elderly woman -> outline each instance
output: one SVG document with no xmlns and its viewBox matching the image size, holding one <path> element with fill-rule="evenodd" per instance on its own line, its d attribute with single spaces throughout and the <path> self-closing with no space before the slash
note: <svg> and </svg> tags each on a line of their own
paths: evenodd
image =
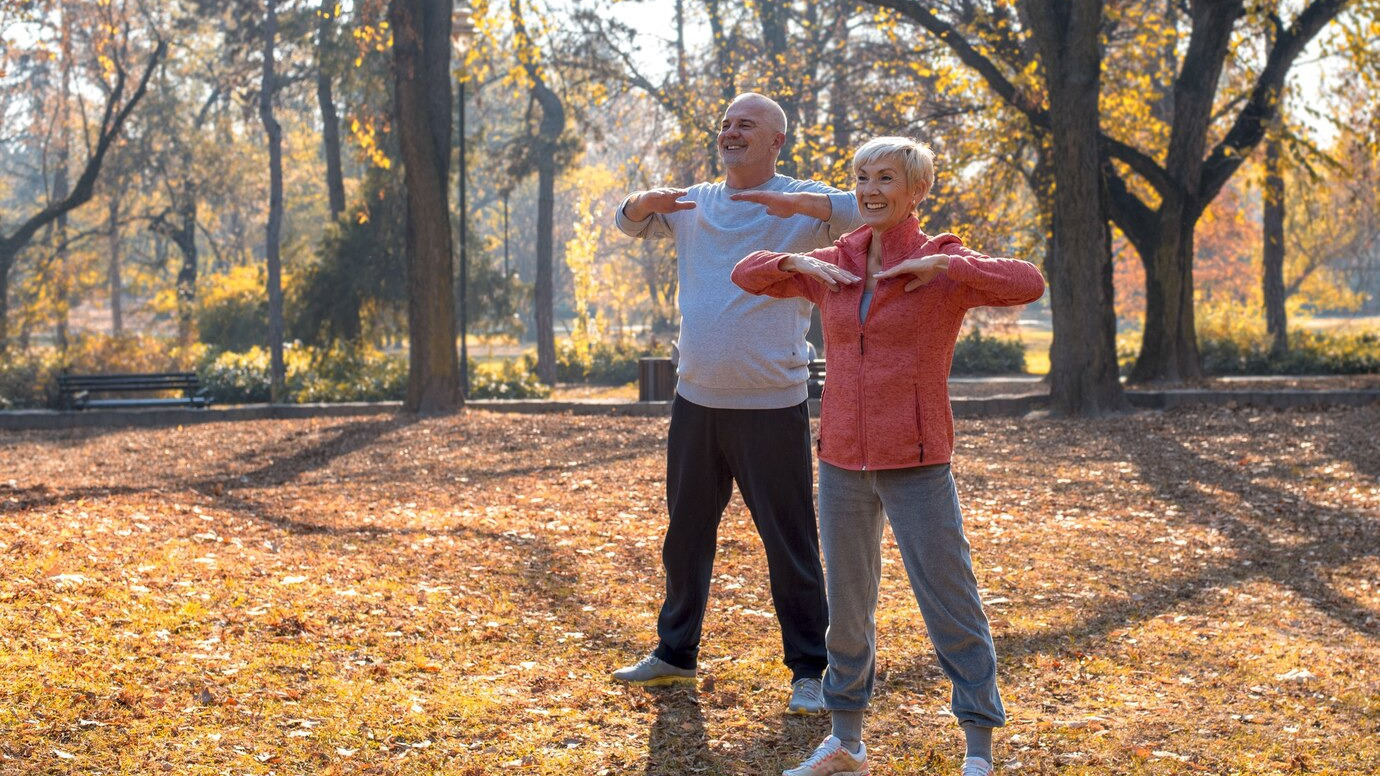
<svg viewBox="0 0 1380 776">
<path fill-rule="evenodd" d="M 946 382 L 965 311 L 981 305 L 1009 306 L 1033 302 L 1043 294 L 1044 280 L 1034 265 L 1018 260 L 987 257 L 966 248 L 954 234 L 925 235 L 913 211 L 929 192 L 934 179 L 933 152 L 909 138 L 883 137 L 864 143 L 853 159 L 858 207 L 865 225 L 825 248 L 806 254 L 756 252 L 736 264 L 732 280 L 748 292 L 776 297 L 804 297 L 820 307 L 829 362 L 818 436 L 820 525 L 830 617 L 826 640 L 828 665 L 823 684 L 825 704 L 832 714 L 832 732 L 806 761 L 783 776 L 820 776 L 869 773 L 861 729 L 875 679 L 875 612 L 880 581 L 883 514 L 890 521 L 915 596 L 941 666 L 952 683 L 951 707 L 968 740 L 961 776 L 986 776 L 992 769 L 992 730 L 1006 721 L 996 682 L 996 659 L 989 625 L 982 608 L 950 467 L 954 428 Z M 780 216 L 794 211 L 791 194 L 755 199 Z"/>
</svg>

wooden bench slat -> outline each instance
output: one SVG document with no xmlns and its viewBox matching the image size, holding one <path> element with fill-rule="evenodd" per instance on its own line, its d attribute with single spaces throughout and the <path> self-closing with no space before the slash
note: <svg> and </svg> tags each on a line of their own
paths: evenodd
<svg viewBox="0 0 1380 776">
<path fill-rule="evenodd" d="M 195 372 L 166 372 L 162 373 L 120 373 L 97 375 L 58 375 L 59 396 L 64 406 L 75 409 L 150 406 L 187 406 L 202 408 L 209 406 L 213 400 L 204 393 Z M 92 398 L 92 394 L 103 393 L 180 392 L 184 395 L 177 397 Z"/>
<path fill-rule="evenodd" d="M 186 382 L 172 383 L 152 383 L 127 382 L 123 383 L 95 384 L 80 383 L 76 384 L 68 384 L 65 388 L 71 390 L 111 390 L 115 391 L 126 390 L 160 390 L 199 387 L 197 383 Z"/>
<path fill-rule="evenodd" d="M 210 400 L 199 397 L 194 397 L 190 399 L 183 398 L 110 399 L 96 399 L 87 401 L 82 407 L 86 408 L 114 408 L 148 406 L 187 406 L 200 407 L 209 405 Z"/>
</svg>

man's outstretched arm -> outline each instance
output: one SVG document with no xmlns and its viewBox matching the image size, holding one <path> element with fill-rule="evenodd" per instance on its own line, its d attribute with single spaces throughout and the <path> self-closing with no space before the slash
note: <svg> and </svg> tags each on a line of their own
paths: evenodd
<svg viewBox="0 0 1380 776">
<path fill-rule="evenodd" d="M 731 200 L 752 202 L 766 207 L 769 214 L 776 217 L 787 218 L 797 215 L 802 215 L 822 221 L 829 221 L 833 214 L 833 207 L 828 194 L 816 192 L 785 192 L 756 190 L 740 192 L 730 196 Z"/>
<path fill-rule="evenodd" d="M 682 210 L 692 209 L 696 207 L 695 202 L 681 200 L 687 193 L 687 189 L 671 188 L 656 188 L 631 194 L 623 203 L 623 215 L 631 221 L 644 221 L 654 213 L 667 214 Z"/>
</svg>

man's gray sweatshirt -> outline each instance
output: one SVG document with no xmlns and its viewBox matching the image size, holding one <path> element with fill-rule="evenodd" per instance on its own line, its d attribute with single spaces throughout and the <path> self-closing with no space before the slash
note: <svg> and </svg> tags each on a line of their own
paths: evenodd
<svg viewBox="0 0 1380 776">
<path fill-rule="evenodd" d="M 796 405 L 807 399 L 808 357 L 805 336 L 809 326 L 811 303 L 802 299 L 783 300 L 748 294 L 731 282 L 731 270 L 740 259 L 756 250 L 802 253 L 826 246 L 861 224 L 855 197 L 814 181 L 801 181 L 779 174 L 754 189 L 732 189 L 722 182 L 694 184 L 682 199 L 695 202 L 696 208 L 652 215 L 639 223 L 626 217 L 621 202 L 616 213 L 617 226 L 626 234 L 641 238 L 674 237 L 678 260 L 678 298 L 681 315 L 677 392 L 691 402 L 707 407 L 735 409 L 774 409 Z M 780 218 L 769 215 L 764 205 L 730 200 L 730 195 L 747 190 L 827 193 L 833 211 L 827 223 L 804 216 Z"/>
</svg>

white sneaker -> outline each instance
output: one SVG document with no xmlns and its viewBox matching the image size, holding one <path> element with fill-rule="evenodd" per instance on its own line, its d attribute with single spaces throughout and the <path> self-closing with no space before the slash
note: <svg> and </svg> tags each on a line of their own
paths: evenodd
<svg viewBox="0 0 1380 776">
<path fill-rule="evenodd" d="M 811 756 L 795 768 L 783 771 L 782 776 L 868 776 L 869 770 L 866 760 L 866 746 L 861 744 L 858 754 L 854 755 L 848 752 L 837 737 L 830 735 L 818 746 Z"/>
<path fill-rule="evenodd" d="M 980 757 L 966 757 L 961 770 L 960 776 L 990 776 L 993 766 L 986 760 Z"/>
</svg>

